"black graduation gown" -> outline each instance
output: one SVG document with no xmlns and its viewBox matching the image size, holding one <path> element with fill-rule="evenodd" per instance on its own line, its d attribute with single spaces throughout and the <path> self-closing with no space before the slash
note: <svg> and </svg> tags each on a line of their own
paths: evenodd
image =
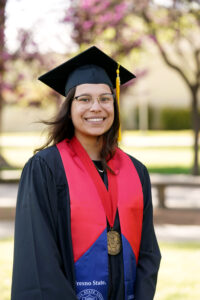
<svg viewBox="0 0 200 300">
<path fill-rule="evenodd" d="M 69 190 L 60 155 L 55 145 L 39 152 L 28 161 L 23 170 L 19 186 L 16 211 L 13 274 L 12 283 L 11 300 L 73 300 L 77 299 L 75 292 L 75 280 L 71 234 L 70 215 L 70 207 Z M 144 197 L 144 209 L 142 233 L 140 250 L 136 276 L 135 293 L 135 300 L 152 300 L 155 292 L 158 271 L 161 257 L 154 231 L 152 212 L 151 187 L 148 173 L 144 165 L 134 158 L 130 157 L 137 170 L 142 184 Z M 123 260 L 112 257 L 110 260 L 110 278 L 113 291 L 119 292 L 123 291 Z M 116 230 L 120 231 L 118 216 L 115 221 Z M 121 279 L 117 274 L 121 273 Z M 111 299 L 116 299 L 114 295 Z M 123 300 L 123 295 L 122 298 L 117 298 Z"/>
</svg>

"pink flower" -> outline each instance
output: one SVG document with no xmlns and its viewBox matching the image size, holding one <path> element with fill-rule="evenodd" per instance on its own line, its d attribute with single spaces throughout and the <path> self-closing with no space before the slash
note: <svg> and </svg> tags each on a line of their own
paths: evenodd
<svg viewBox="0 0 200 300">
<path fill-rule="evenodd" d="M 82 0 L 81 3 L 81 8 L 85 10 L 89 9 L 93 6 L 95 6 L 95 2 L 98 2 L 98 0 Z"/>
<path fill-rule="evenodd" d="M 86 21 L 83 23 L 83 28 L 84 30 L 88 30 L 93 26 L 94 22 L 92 21 L 88 21 L 90 20 Z"/>
<path fill-rule="evenodd" d="M 157 37 L 156 39 L 155 35 L 151 34 L 149 34 L 149 38 L 155 43 L 157 43 Z"/>
<path fill-rule="evenodd" d="M 10 83 L 3 81 L 1 84 L 1 86 L 3 90 L 12 92 L 13 88 L 13 87 Z"/>
<path fill-rule="evenodd" d="M 113 13 L 109 12 L 105 13 L 104 15 L 100 16 L 99 20 L 100 20 L 101 23 L 108 23 L 112 21 L 113 19 Z"/>
<path fill-rule="evenodd" d="M 91 13 L 96 15 L 97 14 L 104 14 L 106 10 L 107 10 L 110 5 L 110 2 L 105 0 L 97 4 L 97 3 L 90 8 Z"/>
<path fill-rule="evenodd" d="M 24 79 L 25 78 L 24 74 L 20 73 L 18 75 L 18 79 L 19 81 Z"/>
<path fill-rule="evenodd" d="M 122 15 L 125 11 L 127 7 L 127 3 L 125 2 L 124 2 L 120 4 L 115 6 L 115 12 L 117 13 L 121 13 Z"/>
<path fill-rule="evenodd" d="M 11 55 L 7 52 L 3 51 L 5 52 L 3 52 L 0 54 L 1 58 L 5 61 L 11 58 Z"/>
</svg>

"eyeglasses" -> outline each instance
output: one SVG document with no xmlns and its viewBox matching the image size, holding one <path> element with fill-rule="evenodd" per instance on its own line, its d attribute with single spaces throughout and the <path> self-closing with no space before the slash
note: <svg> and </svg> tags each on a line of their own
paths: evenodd
<svg viewBox="0 0 200 300">
<path fill-rule="evenodd" d="M 72 99 L 77 101 L 77 103 L 78 103 L 84 107 L 91 107 L 94 102 L 94 100 L 92 96 L 90 95 L 79 95 L 81 96 L 77 96 Z M 114 98 L 114 96 L 115 95 L 107 93 L 109 94 L 104 94 L 100 95 L 96 98 L 99 104 L 103 107 L 109 106 L 109 105 L 113 104 Z"/>
</svg>

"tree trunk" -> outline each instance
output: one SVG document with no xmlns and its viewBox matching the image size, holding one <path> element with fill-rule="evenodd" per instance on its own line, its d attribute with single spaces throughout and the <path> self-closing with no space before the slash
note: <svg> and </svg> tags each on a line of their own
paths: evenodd
<svg viewBox="0 0 200 300">
<path fill-rule="evenodd" d="M 192 173 L 194 175 L 199 175 L 199 168 L 198 151 L 198 142 L 200 126 L 200 118 L 198 110 L 198 88 L 194 88 L 193 86 L 192 93 L 192 123 L 194 135 L 194 155 Z"/>
<path fill-rule="evenodd" d="M 5 24 L 5 12 L 6 0 L 1 0 L 0 3 L 0 136 L 1 138 L 2 128 L 2 117 L 3 101 L 3 97 L 2 93 L 3 87 L 3 78 L 5 70 L 5 62 L 3 56 L 3 54 L 5 50 L 4 38 Z M 0 169 L 9 167 L 9 165 L 2 156 L 1 153 L 1 140 L 0 143 Z"/>
<path fill-rule="evenodd" d="M 0 170 L 6 168 L 10 168 L 10 166 L 3 157 L 2 154 L 1 136 L 2 132 L 2 112 L 3 104 L 1 93 L 0 94 Z"/>
</svg>

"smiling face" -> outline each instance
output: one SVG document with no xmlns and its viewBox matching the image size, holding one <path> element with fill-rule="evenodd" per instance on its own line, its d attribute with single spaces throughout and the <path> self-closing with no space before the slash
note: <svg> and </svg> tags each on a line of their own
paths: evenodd
<svg viewBox="0 0 200 300">
<path fill-rule="evenodd" d="M 76 137 L 80 140 L 81 139 L 96 138 L 102 135 L 109 130 L 112 125 L 114 118 L 114 106 L 112 101 L 109 105 L 103 106 L 97 101 L 98 97 L 103 94 L 112 94 L 111 90 L 109 86 L 105 84 L 82 84 L 76 87 L 75 97 L 82 95 L 88 95 L 92 96 L 93 100 L 90 107 L 84 105 L 75 100 L 72 101 L 71 112 L 71 116 L 72 122 L 74 126 L 74 133 Z"/>
</svg>

